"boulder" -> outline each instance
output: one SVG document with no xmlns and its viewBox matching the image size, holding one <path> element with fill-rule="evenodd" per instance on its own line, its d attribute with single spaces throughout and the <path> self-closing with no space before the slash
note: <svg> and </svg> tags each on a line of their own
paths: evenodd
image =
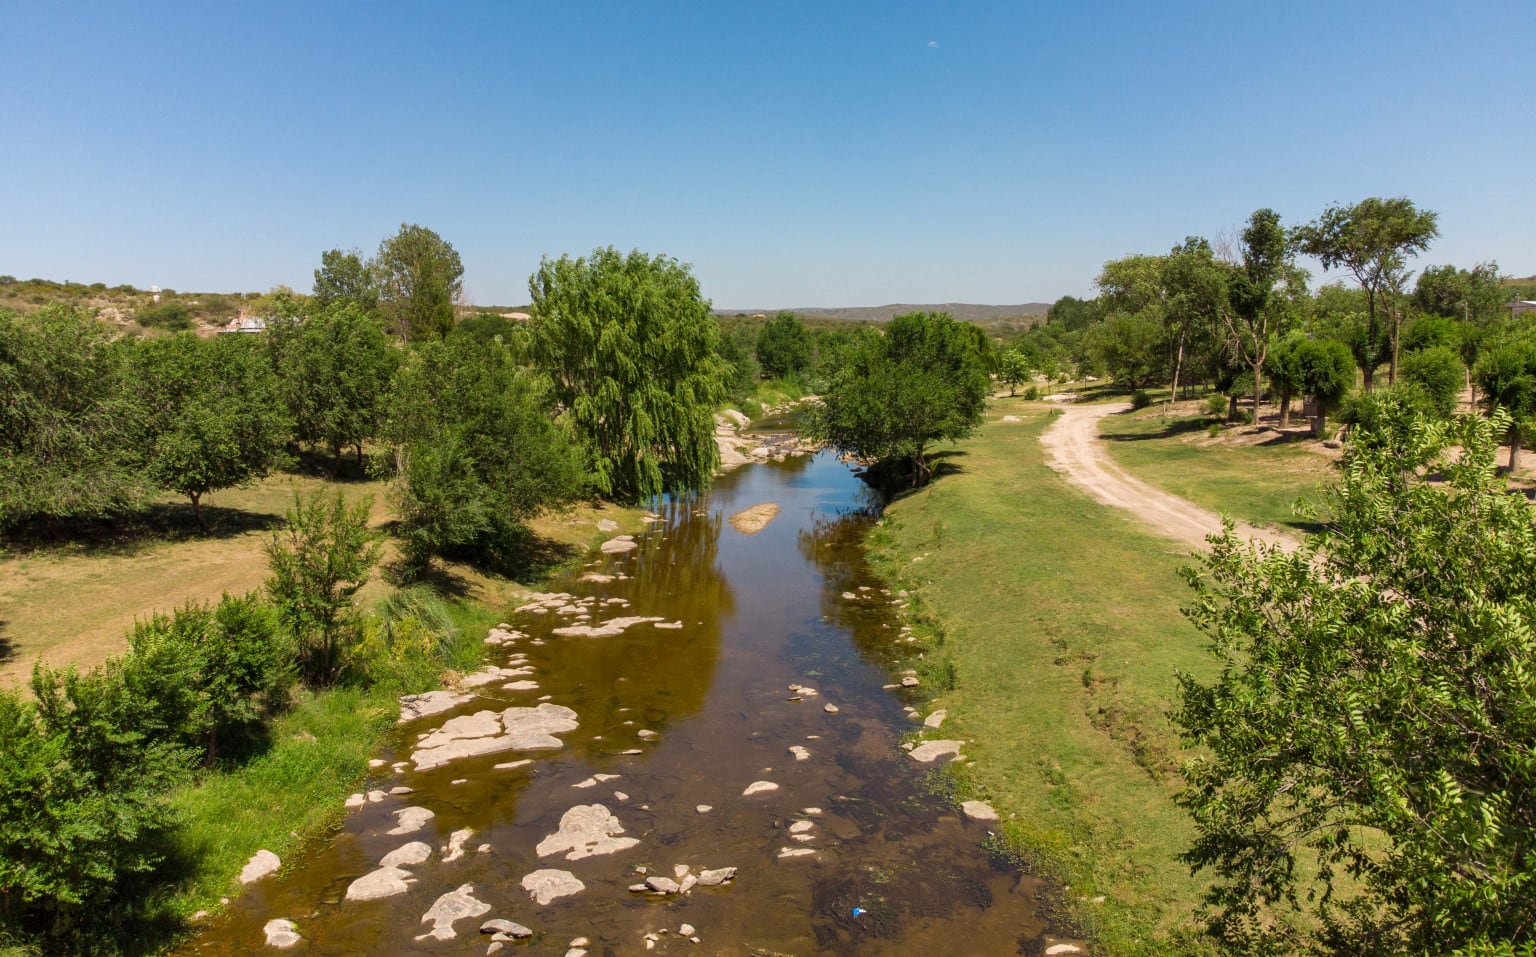
<svg viewBox="0 0 1536 957">
<path fill-rule="evenodd" d="M 420 718 L 448 711 L 470 700 L 472 696 L 462 692 L 438 690 L 422 694 L 402 696 L 399 700 L 401 711 L 398 723 L 403 723 Z"/>
<path fill-rule="evenodd" d="M 912 759 L 923 763 L 931 763 L 941 757 L 958 758 L 964 742 L 956 740 L 936 740 L 922 743 L 908 753 Z"/>
<path fill-rule="evenodd" d="M 654 875 L 647 877 L 644 883 L 647 889 L 653 893 L 666 894 L 677 894 L 680 890 L 680 886 L 674 879 L 659 875 Z"/>
<path fill-rule="evenodd" d="M 748 785 L 742 793 L 742 797 L 747 797 L 762 793 L 766 793 L 778 790 L 779 786 L 775 783 L 770 781 L 757 781 Z"/>
<path fill-rule="evenodd" d="M 522 877 L 521 886 L 539 906 L 545 906 L 559 898 L 580 893 L 586 886 L 569 871 L 550 869 L 540 869 Z"/>
<path fill-rule="evenodd" d="M 515 939 L 523 939 L 533 936 L 533 931 L 527 927 L 509 920 L 497 918 L 489 920 L 482 924 L 480 928 L 480 934 L 504 934 Z"/>
<path fill-rule="evenodd" d="M 986 802 L 973 800 L 962 802 L 962 810 L 966 817 L 972 820 L 983 822 L 997 821 L 999 816 L 996 810 Z"/>
<path fill-rule="evenodd" d="M 698 876 L 698 883 L 702 886 L 717 886 L 735 879 L 737 867 L 725 867 L 714 869 L 703 869 Z"/>
<path fill-rule="evenodd" d="M 402 868 L 416 865 L 424 862 L 432 856 L 431 846 L 422 841 L 413 841 L 398 848 L 388 854 L 379 861 L 381 868 Z"/>
<path fill-rule="evenodd" d="M 240 873 L 239 880 L 242 885 L 251 883 L 276 872 L 281 867 L 281 862 L 278 856 L 267 850 L 261 849 L 249 860 Z"/>
<path fill-rule="evenodd" d="M 939 728 L 947 718 L 947 711 L 944 709 L 938 709 L 931 713 L 924 719 L 923 723 L 925 727 L 935 729 Z"/>
<path fill-rule="evenodd" d="M 420 830 L 429 821 L 435 817 L 434 812 L 424 808 L 412 806 L 404 808 L 393 812 L 398 826 L 384 833 L 390 836 L 396 836 L 413 833 Z"/>
<path fill-rule="evenodd" d="M 622 536 L 605 542 L 600 547 L 601 552 L 605 554 L 622 554 L 638 548 L 638 544 L 634 541 L 632 536 Z"/>
<path fill-rule="evenodd" d="M 349 885 L 344 898 L 349 901 L 367 901 L 385 898 L 406 893 L 415 879 L 407 872 L 397 867 L 381 867 L 355 880 Z"/>
<path fill-rule="evenodd" d="M 433 924 L 433 929 L 415 939 L 423 940 L 429 937 L 441 941 L 454 939 L 456 935 L 453 925 L 459 920 L 483 916 L 491 910 L 490 905 L 473 897 L 474 885 L 466 882 L 454 890 L 440 896 L 423 916 L 420 922 Z"/>
</svg>

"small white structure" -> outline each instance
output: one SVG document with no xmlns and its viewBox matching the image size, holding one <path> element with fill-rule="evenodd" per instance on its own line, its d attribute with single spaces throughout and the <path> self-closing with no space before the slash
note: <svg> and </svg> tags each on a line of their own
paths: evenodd
<svg viewBox="0 0 1536 957">
<path fill-rule="evenodd" d="M 1536 312 L 1536 300 L 1512 300 L 1507 304 L 1511 311 L 1511 317 L 1518 317 L 1524 314 Z"/>
<path fill-rule="evenodd" d="M 160 287 L 157 285 L 151 285 L 149 290 L 152 295 L 152 299 L 153 303 L 158 304 L 160 301 Z"/>
<path fill-rule="evenodd" d="M 262 333 L 266 330 L 267 322 L 264 317 L 251 316 L 243 309 L 220 330 L 220 334 Z"/>
</svg>

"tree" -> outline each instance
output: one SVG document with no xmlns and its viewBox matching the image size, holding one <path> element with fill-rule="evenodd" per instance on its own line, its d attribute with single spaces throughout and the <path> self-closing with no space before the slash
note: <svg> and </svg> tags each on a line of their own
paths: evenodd
<svg viewBox="0 0 1536 957">
<path fill-rule="evenodd" d="M 1491 412 L 1502 413 L 1510 443 L 1509 470 L 1513 473 L 1517 468 L 1524 435 L 1536 414 L 1536 341 L 1527 335 L 1506 339 L 1488 348 L 1478 361 L 1473 376 L 1483 393 L 1483 403 Z"/>
<path fill-rule="evenodd" d="M 265 587 L 275 606 L 280 625 L 293 640 L 302 676 L 311 685 L 327 685 L 337 677 L 357 631 L 352 602 L 354 595 L 365 584 L 381 553 L 377 535 L 368 525 L 372 502 L 371 495 L 349 505 L 340 490 L 328 495 L 318 493 L 306 500 L 296 495 L 284 529 L 273 534 L 263 546 L 270 571 Z"/>
<path fill-rule="evenodd" d="M 1325 269 L 1344 267 L 1367 293 L 1368 337 L 1374 340 L 1382 335 L 1381 308 L 1385 305 L 1391 320 L 1386 338 L 1391 342 L 1389 384 L 1396 382 L 1402 314 L 1394 302 L 1407 278 L 1407 258 L 1425 250 L 1438 233 L 1436 212 L 1418 209 L 1406 198 L 1383 199 L 1372 197 L 1350 206 L 1333 205 L 1327 208 L 1319 219 L 1297 229 L 1293 235 L 1300 251 L 1319 258 Z M 1371 379 L 1367 375 L 1366 388 L 1371 388 Z"/>
<path fill-rule="evenodd" d="M 375 278 L 373 264 L 366 262 L 357 249 L 348 250 L 332 249 L 322 253 L 322 266 L 314 271 L 313 295 L 316 305 L 322 308 L 349 302 L 369 313 L 377 309 L 379 293 Z"/>
<path fill-rule="evenodd" d="M 1324 439 L 1327 415 L 1336 407 L 1354 383 L 1352 358 L 1347 348 L 1335 341 L 1323 339 L 1313 339 L 1297 345 L 1290 360 L 1301 390 L 1312 402 L 1314 407 L 1313 432 L 1315 438 Z"/>
<path fill-rule="evenodd" d="M 1158 379 L 1166 366 L 1166 346 L 1161 307 L 1153 306 L 1139 313 L 1113 312 L 1101 323 L 1089 331 L 1093 350 L 1102 365 L 1116 381 L 1134 389 L 1140 389 Z"/>
<path fill-rule="evenodd" d="M 1403 353 L 1401 361 L 1401 384 L 1420 390 L 1424 398 L 1428 411 L 1436 417 L 1444 418 L 1454 413 L 1459 396 L 1466 380 L 1466 369 L 1456 351 L 1447 345 L 1434 345 Z"/>
<path fill-rule="evenodd" d="M 1254 424 L 1258 423 L 1263 369 L 1268 348 L 1286 318 L 1286 302 L 1276 291 L 1282 281 L 1295 281 L 1287 236 L 1275 211 L 1265 208 L 1254 212 L 1242 234 L 1241 265 L 1229 275 L 1227 300 L 1219 309 L 1233 359 L 1247 365 L 1252 374 Z"/>
<path fill-rule="evenodd" d="M 914 486 L 925 485 L 932 476 L 926 453 L 932 443 L 965 437 L 980 423 L 989 382 L 977 356 L 973 337 L 955 320 L 945 313 L 913 313 L 893 318 L 882 333 L 869 329 L 861 330 L 840 353 L 819 404 L 810 408 L 803 421 L 804 432 L 813 440 L 877 464 L 906 466 L 906 479 Z"/>
<path fill-rule="evenodd" d="M 405 342 L 443 338 L 454 325 L 456 302 L 462 291 L 463 265 L 456 249 L 432 230 L 413 224 L 402 224 L 398 233 L 382 241 L 372 264 L 380 309 L 391 329 Z"/>
<path fill-rule="evenodd" d="M 549 375 L 567 420 L 590 452 L 595 487 L 621 501 L 636 502 L 663 494 L 707 488 L 719 463 L 711 416 L 723 401 L 727 367 L 719 357 L 719 329 L 689 268 L 673 259 L 634 251 L 626 256 L 609 246 L 582 258 L 545 259 L 529 281 L 533 302 L 532 351 L 535 364 Z"/>
<path fill-rule="evenodd" d="M 1029 381 L 1033 371 L 1030 361 L 1024 353 L 1015 348 L 1004 351 L 1001 355 L 999 363 L 1000 379 L 1010 386 L 1010 396 L 1016 395 L 1018 385 L 1025 382 Z"/>
<path fill-rule="evenodd" d="M 128 408 L 123 373 L 124 348 L 110 344 L 101 325 L 87 315 L 64 306 L 49 306 L 25 318 L 0 310 L 0 529 L 39 519 L 102 518 L 140 505 L 148 488 L 135 464 L 132 433 L 126 426 Z"/>
<path fill-rule="evenodd" d="M 1465 322 L 1486 323 L 1504 316 L 1508 293 L 1500 280 L 1498 263 L 1491 261 L 1477 264 L 1470 270 L 1458 269 L 1454 266 L 1426 267 L 1418 277 L 1413 295 L 1413 304 L 1426 315 L 1458 318 Z"/>
<path fill-rule="evenodd" d="M 1274 343 L 1268 351 L 1264 371 L 1274 389 L 1279 392 L 1278 401 L 1279 409 L 1278 428 L 1283 429 L 1289 428 L 1291 406 L 1294 396 L 1305 391 L 1303 372 L 1297 356 L 1297 351 L 1309 338 L 1299 331 L 1294 331 Z"/>
<path fill-rule="evenodd" d="M 1492 461 L 1507 417 L 1428 421 L 1399 404 L 1349 444 L 1338 488 L 1329 494 L 1327 530 L 1292 552 L 1241 543 L 1230 525 L 1190 578 L 1197 595 L 1187 614 L 1208 636 L 1220 670 L 1209 682 L 1181 674 L 1181 702 L 1173 717 L 1195 751 L 1180 799 L 1194 817 L 1198 835 L 1185 860 L 1216 878 L 1207 896 L 1209 926 L 1229 952 L 1259 954 L 1304 952 L 1361 955 L 1492 953 L 1491 945 L 1528 945 L 1536 935 L 1536 896 L 1529 891 L 1536 848 L 1536 761 L 1536 673 L 1528 667 L 1536 651 L 1530 622 L 1536 617 L 1536 524 L 1525 498 L 1508 495 Z"/>
<path fill-rule="evenodd" d="M 1215 258 L 1209 242 L 1201 237 L 1188 237 L 1183 243 L 1175 246 L 1163 261 L 1161 279 L 1165 307 L 1164 320 L 1174 352 L 1171 379 L 1171 398 L 1177 401 L 1179 387 L 1191 346 L 1207 347 L 1216 337 L 1223 304 L 1227 301 L 1230 270 Z"/>
<path fill-rule="evenodd" d="M 145 474 L 159 487 L 188 496 L 200 527 L 207 528 L 201 505 L 202 496 L 210 491 L 244 485 L 265 475 L 284 460 L 283 448 L 293 425 L 282 405 L 277 383 L 258 342 L 247 336 L 220 336 L 205 340 L 188 333 L 148 341 L 134 348 L 132 361 Z"/>
<path fill-rule="evenodd" d="M 385 434 L 394 449 L 396 469 L 392 497 L 397 514 L 406 573 L 423 570 L 433 557 L 452 553 L 503 566 L 515 565 L 525 522 L 540 510 L 569 504 L 581 487 L 582 465 L 579 448 L 554 421 L 548 381 L 520 366 L 508 345 L 494 340 L 486 344 L 456 333 L 443 342 L 427 343 L 412 350 L 396 375 L 393 401 Z"/>
<path fill-rule="evenodd" d="M 781 310 L 765 324 L 758 336 L 756 343 L 756 356 L 762 368 L 770 377 L 779 378 L 801 374 L 809 370 L 812 353 L 811 339 L 805 323 L 795 313 Z"/>
<path fill-rule="evenodd" d="M 352 302 L 341 302 L 302 321 L 278 371 L 299 438 L 323 443 L 332 453 L 338 471 L 343 448 L 354 448 L 361 464 L 363 443 L 377 435 L 384 415 L 391 378 L 399 356 L 392 347 L 381 323 Z"/>
</svg>

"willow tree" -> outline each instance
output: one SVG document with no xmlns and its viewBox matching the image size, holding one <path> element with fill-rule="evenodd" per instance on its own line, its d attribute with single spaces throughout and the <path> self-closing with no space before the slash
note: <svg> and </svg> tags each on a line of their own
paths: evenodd
<svg viewBox="0 0 1536 957">
<path fill-rule="evenodd" d="M 565 417 L 588 448 L 596 488 L 620 501 L 634 502 L 662 494 L 707 488 L 720 459 L 713 435 L 713 413 L 723 401 L 728 368 L 719 355 L 720 330 L 688 266 L 671 258 L 634 251 L 626 255 L 611 247 L 594 250 L 590 257 L 545 259 L 530 280 L 533 316 L 531 329 L 533 361 L 551 377 Z"/>
</svg>

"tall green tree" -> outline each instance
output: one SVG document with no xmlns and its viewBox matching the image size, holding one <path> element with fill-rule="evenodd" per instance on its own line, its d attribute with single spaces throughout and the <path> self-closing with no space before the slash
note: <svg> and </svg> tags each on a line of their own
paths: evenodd
<svg viewBox="0 0 1536 957">
<path fill-rule="evenodd" d="M 759 364 L 770 377 L 778 378 L 805 373 L 809 369 L 812 357 L 812 346 L 810 334 L 803 320 L 793 312 L 780 311 L 767 322 L 759 333 L 756 343 L 756 353 Z"/>
<path fill-rule="evenodd" d="M 1413 304 L 1426 315 L 1458 318 L 1465 322 L 1485 323 L 1504 317 L 1509 293 L 1501 281 L 1497 262 L 1491 261 L 1477 264 L 1471 270 L 1459 269 L 1451 265 L 1426 267 L 1417 279 L 1413 295 Z"/>
<path fill-rule="evenodd" d="M 861 329 L 839 354 L 819 404 L 809 409 L 802 423 L 807 435 L 816 441 L 872 462 L 905 468 L 905 479 L 917 487 L 928 483 L 932 473 L 927 456 L 932 443 L 965 437 L 980 423 L 990 382 L 977 354 L 974 336 L 960 323 L 944 313 L 914 313 L 893 318 L 883 332 Z"/>
<path fill-rule="evenodd" d="M 1167 366 L 1166 340 L 1162 307 L 1154 305 L 1135 313 L 1113 312 L 1101 323 L 1091 328 L 1089 335 L 1101 364 L 1117 382 L 1134 389 L 1140 389 L 1161 379 Z"/>
<path fill-rule="evenodd" d="M 325 444 L 339 468 L 343 449 L 355 449 L 361 464 L 364 443 L 377 436 L 386 410 L 390 381 L 399 358 L 381 322 L 352 302 L 341 302 L 303 320 L 278 371 L 299 438 Z"/>
<path fill-rule="evenodd" d="M 1374 196 L 1349 206 L 1332 205 L 1318 219 L 1295 230 L 1294 235 L 1298 250 L 1318 258 L 1326 270 L 1344 267 L 1367 293 L 1368 339 L 1381 338 L 1384 328 L 1390 344 L 1389 385 L 1396 381 L 1402 314 L 1398 301 L 1408 274 L 1407 258 L 1424 251 L 1438 234 L 1437 213 L 1419 209 L 1407 198 L 1382 199 Z M 1380 313 L 1384 308 L 1390 321 L 1383 323 Z M 1367 374 L 1366 389 L 1371 388 L 1371 376 Z"/>
<path fill-rule="evenodd" d="M 1015 348 L 1002 351 L 999 362 L 999 379 L 1010 386 L 1010 397 L 1016 394 L 1018 385 L 1028 381 L 1033 373 L 1033 368 L 1027 355 L 1021 350 Z"/>
<path fill-rule="evenodd" d="M 316 304 L 322 308 L 349 302 L 369 313 L 377 309 L 379 296 L 373 265 L 363 259 L 359 250 L 332 249 L 322 253 L 322 265 L 314 271 L 313 296 Z"/>
<path fill-rule="evenodd" d="M 402 224 L 398 232 L 382 241 L 372 264 L 380 310 L 393 332 L 406 342 L 444 338 L 454 325 L 456 303 L 462 291 L 463 266 L 459 255 L 452 245 L 430 229 L 414 224 Z"/>
<path fill-rule="evenodd" d="M 65 306 L 49 306 L 27 317 L 0 310 L 0 528 L 40 519 L 99 518 L 119 513 L 140 504 L 147 489 L 136 463 L 123 372 L 124 347 L 110 344 L 102 326 L 89 316 Z"/>
<path fill-rule="evenodd" d="M 550 377 L 567 420 L 591 453 L 594 482 L 600 491 L 622 501 L 640 501 L 662 493 L 707 488 L 719 461 L 711 417 L 723 400 L 728 369 L 719 356 L 719 329 L 689 268 L 673 259 L 634 251 L 625 256 L 609 246 L 595 250 L 589 257 L 545 259 L 529 283 L 533 302 L 532 351 L 536 365 Z"/>
<path fill-rule="evenodd" d="M 1223 306 L 1228 300 L 1230 268 L 1216 259 L 1208 240 L 1192 236 L 1173 248 L 1162 264 L 1161 281 L 1165 306 L 1163 315 L 1173 356 L 1171 367 L 1171 396 L 1177 401 L 1179 388 L 1191 349 L 1209 356 L 1219 341 L 1218 330 Z"/>
<path fill-rule="evenodd" d="M 1288 318 L 1288 302 L 1277 290 L 1281 283 L 1295 278 L 1287 235 L 1274 211 L 1266 208 L 1254 211 L 1241 235 L 1241 264 L 1231 273 L 1227 288 L 1227 300 L 1220 310 L 1231 356 L 1251 370 L 1253 391 L 1253 422 L 1258 423 L 1263 370 L 1268 349 Z"/>
<path fill-rule="evenodd" d="M 1536 673 L 1529 665 L 1536 653 L 1536 523 L 1524 497 L 1509 496 L 1493 462 L 1505 417 L 1428 421 L 1403 404 L 1389 407 L 1349 445 L 1338 487 L 1328 495 L 1328 529 L 1293 552 L 1248 546 L 1229 527 L 1191 579 L 1197 593 L 1188 614 L 1210 639 L 1217 670 L 1210 680 L 1183 675 L 1175 720 L 1195 750 L 1180 800 L 1193 814 L 1198 836 L 1185 859 L 1214 878 L 1206 918 L 1227 952 L 1245 954 L 1316 953 L 1352 955 L 1512 953 L 1536 940 L 1536 895 L 1530 892 L 1536 849 Z"/>
<path fill-rule="evenodd" d="M 293 426 L 282 401 L 276 377 L 261 346 L 252 336 L 232 335 L 203 339 L 187 333 L 152 340 L 138 345 L 132 352 L 133 397 L 140 431 L 139 444 L 146 476 L 159 487 L 188 496 L 200 527 L 207 528 L 201 498 L 210 491 L 244 485 L 264 476 L 284 461 L 284 448 Z"/>
<path fill-rule="evenodd" d="M 553 402 L 547 380 L 520 365 L 510 347 L 501 341 L 482 342 L 456 333 L 443 342 L 426 343 L 412 350 L 397 373 L 385 436 L 394 449 L 395 474 L 392 492 L 407 573 L 419 572 L 436 556 L 459 554 L 477 561 L 503 566 L 517 564 L 526 521 L 542 509 L 567 505 L 581 489 L 582 465 L 579 447 L 553 420 Z"/>
<path fill-rule="evenodd" d="M 1506 423 L 1510 449 L 1508 467 L 1511 472 L 1516 471 L 1524 438 L 1536 419 L 1536 340 L 1528 335 L 1517 335 L 1503 339 L 1485 350 L 1474 370 L 1473 376 L 1483 395 L 1482 401 L 1490 412 L 1502 414 L 1502 420 Z"/>
</svg>

